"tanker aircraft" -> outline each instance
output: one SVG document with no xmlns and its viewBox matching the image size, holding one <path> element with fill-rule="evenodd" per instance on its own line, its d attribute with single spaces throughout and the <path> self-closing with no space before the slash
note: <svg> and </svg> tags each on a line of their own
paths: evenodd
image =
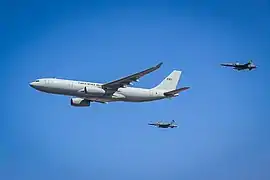
<svg viewBox="0 0 270 180">
<path fill-rule="evenodd" d="M 138 82 L 140 78 L 160 68 L 163 63 L 156 64 L 157 65 L 140 72 L 109 82 L 105 83 L 97 83 L 81 81 L 63 79 L 53 78 L 43 78 L 37 79 L 29 84 L 30 86 L 39 91 L 52 94 L 71 96 L 70 105 L 80 107 L 85 107 L 90 106 L 90 103 L 93 102 L 104 103 L 121 101 L 124 102 L 145 102 L 158 100 L 175 97 L 179 95 L 179 92 L 189 89 L 189 87 L 176 88 L 179 80 L 181 76 L 182 71 L 177 70 L 173 70 L 161 83 L 154 87 L 149 89 L 143 88 L 130 87 L 134 81 Z"/>
</svg>

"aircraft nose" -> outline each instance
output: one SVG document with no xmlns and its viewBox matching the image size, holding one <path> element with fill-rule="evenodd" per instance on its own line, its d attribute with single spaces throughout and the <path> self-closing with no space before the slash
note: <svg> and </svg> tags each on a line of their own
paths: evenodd
<svg viewBox="0 0 270 180">
<path fill-rule="evenodd" d="M 34 87 L 34 82 L 30 82 L 32 83 L 29 83 L 29 86 Z"/>
</svg>

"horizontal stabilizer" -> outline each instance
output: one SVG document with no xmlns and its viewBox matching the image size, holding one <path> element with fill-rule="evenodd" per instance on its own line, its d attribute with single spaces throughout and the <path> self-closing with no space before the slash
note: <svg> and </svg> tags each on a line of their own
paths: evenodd
<svg viewBox="0 0 270 180">
<path fill-rule="evenodd" d="M 167 92 L 164 93 L 165 96 L 173 96 L 177 94 L 182 91 L 184 91 L 190 88 L 191 87 L 184 87 L 182 88 L 181 88 Z"/>
</svg>

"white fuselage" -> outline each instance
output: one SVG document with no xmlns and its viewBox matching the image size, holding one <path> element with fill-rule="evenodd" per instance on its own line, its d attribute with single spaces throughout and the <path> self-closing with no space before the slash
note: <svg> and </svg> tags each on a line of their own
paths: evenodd
<svg viewBox="0 0 270 180">
<path fill-rule="evenodd" d="M 105 102 L 116 101 L 139 102 L 157 100 L 167 98 L 164 94 L 165 90 L 153 89 L 155 88 L 149 89 L 129 87 L 119 88 L 115 91 L 103 90 L 100 83 L 95 83 L 80 81 L 69 80 L 52 78 L 42 78 L 44 79 L 39 79 L 31 83 L 30 82 L 30 86 L 40 91 L 48 93 L 65 95 L 70 96 L 74 96 L 82 98 L 93 101 L 101 101 Z M 83 89 L 87 88 L 87 94 Z"/>
</svg>

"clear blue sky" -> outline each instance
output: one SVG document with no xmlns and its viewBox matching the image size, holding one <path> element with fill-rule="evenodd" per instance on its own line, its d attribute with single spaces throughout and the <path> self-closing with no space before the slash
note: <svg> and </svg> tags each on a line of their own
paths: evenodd
<svg viewBox="0 0 270 180">
<path fill-rule="evenodd" d="M 74 179 L 127 180 L 150 179 L 160 180 L 167 179 L 177 180 L 181 179 L 234 180 L 244 179 L 249 180 L 270 180 L 270 114 L 269 82 L 270 54 L 270 1 L 230 1 L 169 1 L 165 2 L 155 1 L 150 2 L 140 1 L 129 2 L 119 1 L 110 2 L 98 1 L 91 1 L 87 4 L 77 1 L 67 1 L 63 2 L 49 1 L 45 3 L 7 2 L 1 6 L 0 50 L 2 95 L 0 127 L 0 179 L 24 180 L 49 179 Z M 174 99 L 147 103 L 128 103 L 94 104 L 89 108 L 78 108 L 70 107 L 70 97 L 51 95 L 39 92 L 29 87 L 29 82 L 42 77 L 56 77 L 101 82 L 107 82 L 152 66 L 162 61 L 164 63 L 161 69 L 143 78 L 134 86 L 151 88 L 157 84 L 174 69 L 184 70 L 179 87 L 191 85 L 191 89 Z M 233 61 L 246 62 L 251 58 L 259 66 L 256 70 L 248 72 L 238 72 L 218 66 L 220 63 Z M 147 126 L 148 121 L 167 120 L 176 120 L 180 127 L 176 129 L 159 129 Z"/>
</svg>

